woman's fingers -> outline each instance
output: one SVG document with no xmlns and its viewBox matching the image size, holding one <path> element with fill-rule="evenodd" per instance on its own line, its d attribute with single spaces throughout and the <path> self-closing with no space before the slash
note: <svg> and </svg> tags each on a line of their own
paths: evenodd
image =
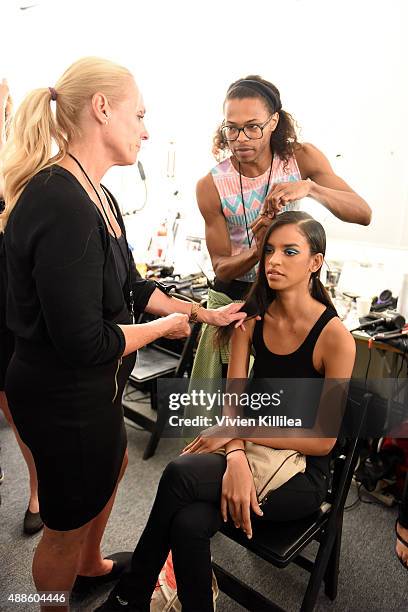
<svg viewBox="0 0 408 612">
<path fill-rule="evenodd" d="M 236 321 L 243 321 L 247 316 L 246 312 L 240 311 L 233 314 L 230 314 L 230 316 L 231 322 Z"/>
<path fill-rule="evenodd" d="M 234 499 L 230 498 L 228 501 L 228 507 L 230 515 L 236 528 L 240 527 L 241 523 L 240 519 L 239 504 L 236 503 Z"/>
<path fill-rule="evenodd" d="M 202 441 L 201 436 L 199 436 L 188 445 L 184 448 L 181 454 L 198 452 L 196 451 L 201 447 L 202 443 Z"/>
<path fill-rule="evenodd" d="M 250 503 L 253 512 L 259 516 L 263 516 L 263 512 L 260 507 L 259 504 L 257 497 L 255 486 L 253 486 L 251 490 Z"/>
<path fill-rule="evenodd" d="M 194 444 L 196 443 L 196 442 L 199 438 L 199 436 L 198 436 L 195 438 L 189 443 L 184 447 L 183 451 L 187 450 L 188 449 Z"/>
<path fill-rule="evenodd" d="M 241 524 L 244 532 L 247 536 L 249 540 L 252 538 L 252 527 L 250 517 L 250 505 L 249 501 L 247 502 L 243 502 L 241 506 L 241 510 L 242 520 Z"/>
<path fill-rule="evenodd" d="M 235 313 L 239 311 L 242 307 L 244 303 L 244 302 L 236 302 L 229 304 L 226 309 L 227 310 L 231 313 Z"/>
<path fill-rule="evenodd" d="M 227 499 L 225 495 L 226 494 L 222 494 L 221 499 L 221 514 L 224 522 L 227 522 L 228 518 L 228 508 Z"/>
</svg>

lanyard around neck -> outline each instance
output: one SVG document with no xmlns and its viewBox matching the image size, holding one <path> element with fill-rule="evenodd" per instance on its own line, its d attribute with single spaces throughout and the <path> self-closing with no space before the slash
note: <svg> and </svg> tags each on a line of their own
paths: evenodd
<svg viewBox="0 0 408 612">
<path fill-rule="evenodd" d="M 113 237 L 123 260 L 128 273 L 129 305 L 130 313 L 132 317 L 132 322 L 134 319 L 134 302 L 133 293 L 131 285 L 131 276 L 130 269 L 131 263 L 130 258 L 131 256 L 126 237 L 126 233 L 119 223 L 119 221 L 111 198 L 106 189 L 102 185 L 102 189 L 104 193 L 110 209 L 112 213 L 115 217 L 121 229 L 125 241 L 125 245 L 128 255 L 128 259 L 126 260 L 119 242 L 118 238 L 107 214 L 101 198 L 94 184 L 78 159 L 70 153 L 68 154 L 76 163 L 88 181 L 96 195 L 101 205 L 102 210 L 108 224 L 113 233 Z"/>
<path fill-rule="evenodd" d="M 250 240 L 249 231 L 245 206 L 245 202 L 243 192 L 241 165 L 239 161 L 239 176 L 241 196 L 245 222 L 246 231 L 248 242 L 249 248 L 251 247 L 254 236 Z M 262 206 L 266 198 L 269 189 L 272 172 L 274 156 L 272 152 L 272 157 L 271 164 L 269 170 L 268 178 L 264 193 L 263 200 L 262 198 L 261 206 Z"/>
</svg>

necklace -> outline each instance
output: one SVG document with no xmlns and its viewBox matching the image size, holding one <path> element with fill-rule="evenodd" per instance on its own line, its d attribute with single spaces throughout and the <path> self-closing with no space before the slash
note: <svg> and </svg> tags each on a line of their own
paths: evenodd
<svg viewBox="0 0 408 612">
<path fill-rule="evenodd" d="M 240 162 L 238 163 L 239 171 L 240 189 L 241 193 L 242 203 L 244 214 L 245 223 L 246 231 L 248 242 L 249 247 L 251 247 L 254 237 L 254 236 L 250 239 L 246 212 L 245 203 L 243 192 L 241 166 Z M 271 164 L 269 170 L 268 178 L 264 193 L 263 200 L 262 198 L 261 207 L 265 200 L 268 193 L 272 171 L 274 155 L 272 151 L 272 157 Z"/>
<path fill-rule="evenodd" d="M 127 270 L 127 286 L 129 297 L 127 301 L 129 310 L 132 318 L 132 322 L 134 322 L 134 301 L 133 292 L 131 286 L 131 256 L 126 236 L 124 225 L 119 223 L 118 215 L 114 204 L 108 191 L 101 185 L 102 190 L 104 194 L 110 210 L 115 218 L 122 231 L 122 235 L 124 239 L 128 258 L 126 259 L 118 238 L 103 204 L 102 199 L 94 184 L 78 159 L 70 153 L 67 153 L 76 163 L 86 178 L 98 198 L 100 204 L 108 225 L 112 231 L 113 237 L 120 253 Z M 103 218 L 99 209 L 94 203 L 95 207 L 103 220 Z"/>
</svg>

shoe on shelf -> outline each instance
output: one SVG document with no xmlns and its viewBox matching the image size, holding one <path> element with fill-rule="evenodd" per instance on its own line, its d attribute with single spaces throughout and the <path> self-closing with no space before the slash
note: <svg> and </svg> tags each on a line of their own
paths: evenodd
<svg viewBox="0 0 408 612">
<path fill-rule="evenodd" d="M 102 585 L 106 584 L 114 580 L 118 580 L 130 565 L 133 552 L 119 552 L 106 557 L 106 559 L 113 560 L 113 565 L 111 571 L 106 574 L 98 576 L 86 576 L 78 575 L 73 586 L 72 591 L 72 595 L 83 595 Z"/>
<path fill-rule="evenodd" d="M 32 535 L 38 532 L 43 528 L 44 524 L 42 520 L 39 512 L 32 513 L 28 507 L 24 517 L 23 525 L 23 529 L 24 533 L 28 535 Z"/>
</svg>

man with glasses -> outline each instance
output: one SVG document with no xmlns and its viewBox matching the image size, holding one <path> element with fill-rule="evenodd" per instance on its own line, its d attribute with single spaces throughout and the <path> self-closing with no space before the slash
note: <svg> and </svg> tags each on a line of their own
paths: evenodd
<svg viewBox="0 0 408 612">
<path fill-rule="evenodd" d="M 259 248 L 266 230 L 275 215 L 286 210 L 299 209 L 299 199 L 307 196 L 315 199 L 343 221 L 368 225 L 371 218 L 371 211 L 368 205 L 348 184 L 335 174 L 326 157 L 314 145 L 298 143 L 293 119 L 282 107 L 279 91 L 273 84 L 254 75 L 232 83 L 228 90 L 224 104 L 224 120 L 215 134 L 213 152 L 217 159 L 225 158 L 197 183 L 198 206 L 205 220 L 206 240 L 216 278 L 209 296 L 209 307 L 215 307 L 244 298 L 256 276 L 256 266 L 259 260 Z M 198 348 L 192 376 L 196 378 L 219 378 L 222 362 L 225 375 L 229 354 L 214 352 L 211 329 L 205 328 Z"/>
</svg>

